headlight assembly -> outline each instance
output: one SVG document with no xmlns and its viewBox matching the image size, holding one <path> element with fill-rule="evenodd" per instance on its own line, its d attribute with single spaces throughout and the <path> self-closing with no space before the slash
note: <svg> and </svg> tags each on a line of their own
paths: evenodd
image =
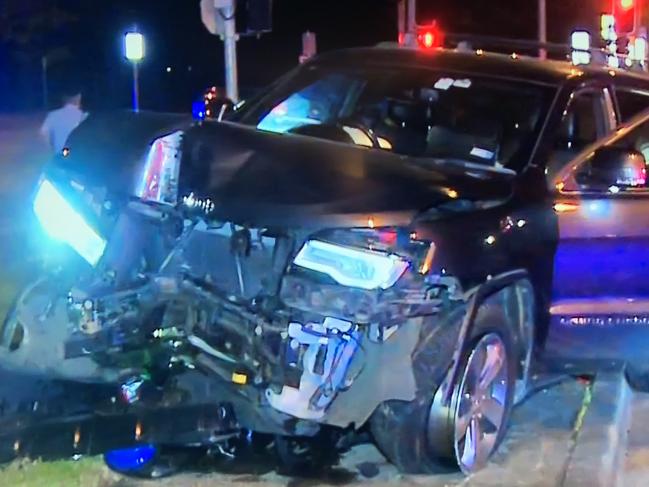
<svg viewBox="0 0 649 487">
<path fill-rule="evenodd" d="M 71 205 L 49 180 L 45 179 L 41 182 L 34 200 L 33 207 L 35 214 L 46 233 L 54 239 L 68 244 L 88 262 L 94 267 L 104 253 L 106 242 Z"/>
<path fill-rule="evenodd" d="M 386 289 L 392 287 L 410 266 L 410 262 L 395 254 L 335 244 L 319 240 L 309 240 L 304 245 L 295 258 L 294 264 L 301 267 L 326 274 L 341 285 L 369 290 Z"/>
</svg>

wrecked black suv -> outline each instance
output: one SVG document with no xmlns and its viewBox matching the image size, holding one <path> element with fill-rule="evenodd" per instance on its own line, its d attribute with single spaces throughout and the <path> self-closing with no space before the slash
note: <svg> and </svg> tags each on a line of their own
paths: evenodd
<svg viewBox="0 0 649 487">
<path fill-rule="evenodd" d="M 483 466 L 502 440 L 513 404 L 526 394 L 532 360 L 552 356 L 552 365 L 580 372 L 580 363 L 617 359 L 629 350 L 602 346 L 602 335 L 618 333 L 585 316 L 592 302 L 606 295 L 588 272 L 588 266 L 576 263 L 590 243 L 579 235 L 605 242 L 610 235 L 587 211 L 608 211 L 607 197 L 628 201 L 645 191 L 646 175 L 642 152 L 605 145 L 573 175 L 571 162 L 581 151 L 649 104 L 647 78 L 623 72 L 478 52 L 373 48 L 327 54 L 301 67 L 231 113 L 227 121 L 190 125 L 178 120 L 155 124 L 156 140 L 114 129 L 120 142 L 111 153 L 79 128 L 67 154 L 47 169 L 34 198 L 34 211 L 49 235 L 67 243 L 81 257 L 72 271 L 39 281 L 24 291 L 3 327 L 2 366 L 83 381 L 115 382 L 132 407 L 212 405 L 218 426 L 207 427 L 203 416 L 188 430 L 184 420 L 166 440 L 140 432 L 141 442 L 220 443 L 244 430 L 272 434 L 278 439 L 313 437 L 325 430 L 350 431 L 368 427 L 381 451 L 404 472 L 430 472 L 451 464 L 469 473 Z M 571 231 L 559 229 L 568 215 Z M 593 200 L 581 211 L 580 197 Z M 600 251 L 622 243 L 607 241 Z"/>
</svg>

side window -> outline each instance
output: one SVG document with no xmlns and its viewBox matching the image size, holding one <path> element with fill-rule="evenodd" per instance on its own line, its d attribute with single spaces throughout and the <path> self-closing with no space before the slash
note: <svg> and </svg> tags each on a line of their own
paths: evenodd
<svg viewBox="0 0 649 487">
<path fill-rule="evenodd" d="M 604 135 L 605 129 L 605 121 L 604 96 L 602 90 L 589 90 L 576 93 L 565 112 L 558 132 L 555 137 L 554 148 L 547 166 L 547 173 L 550 180 L 569 162 L 582 150 L 589 145 L 597 141 L 600 136 Z"/>
<path fill-rule="evenodd" d="M 616 89 L 616 95 L 618 108 L 622 122 L 625 122 L 632 118 L 649 107 L 649 92 L 638 90 L 630 90 Z"/>
</svg>

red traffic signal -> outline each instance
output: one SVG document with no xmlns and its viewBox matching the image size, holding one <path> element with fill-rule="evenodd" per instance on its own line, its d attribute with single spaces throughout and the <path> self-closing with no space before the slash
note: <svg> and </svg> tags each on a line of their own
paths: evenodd
<svg viewBox="0 0 649 487">
<path fill-rule="evenodd" d="M 634 7 L 635 5 L 635 0 L 619 0 L 619 5 L 621 10 L 628 10 Z"/>
<path fill-rule="evenodd" d="M 422 49 L 431 49 L 441 47 L 443 46 L 444 38 L 443 32 L 439 29 L 435 23 L 434 24 L 425 26 L 418 26 L 417 31 L 417 44 Z"/>
<path fill-rule="evenodd" d="M 613 0 L 613 12 L 618 33 L 623 35 L 633 33 L 635 29 L 637 10 L 637 0 Z"/>
</svg>

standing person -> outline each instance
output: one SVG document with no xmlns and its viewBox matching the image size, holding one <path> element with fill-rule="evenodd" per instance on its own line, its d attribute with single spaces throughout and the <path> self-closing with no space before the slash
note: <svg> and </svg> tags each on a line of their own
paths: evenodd
<svg viewBox="0 0 649 487">
<path fill-rule="evenodd" d="M 83 112 L 81 107 L 82 101 L 82 95 L 78 92 L 74 92 L 63 97 L 63 107 L 49 112 L 40 130 L 41 135 L 48 143 L 55 153 L 60 153 L 63 149 L 71 132 L 87 117 L 87 113 Z"/>
</svg>

